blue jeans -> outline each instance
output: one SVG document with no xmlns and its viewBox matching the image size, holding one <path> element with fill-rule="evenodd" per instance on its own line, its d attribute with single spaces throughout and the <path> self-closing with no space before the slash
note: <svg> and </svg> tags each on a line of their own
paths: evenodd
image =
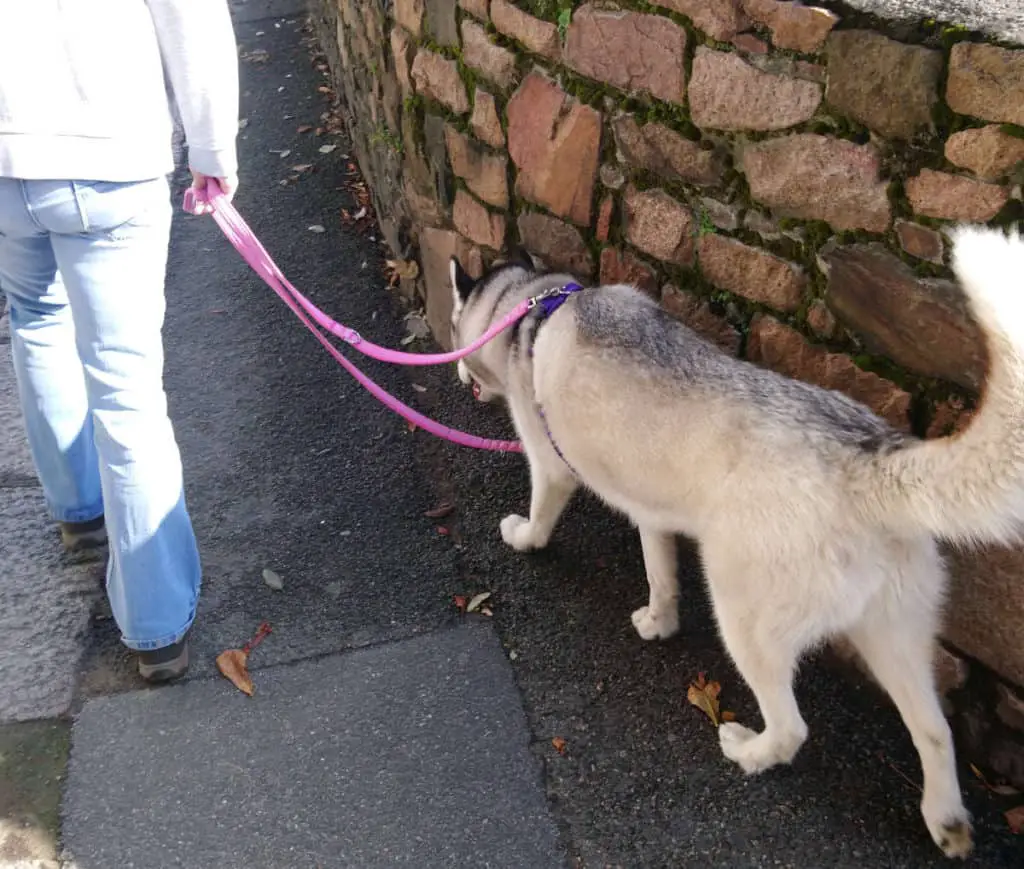
<svg viewBox="0 0 1024 869">
<path fill-rule="evenodd" d="M 171 220 L 170 194 L 165 178 L 132 183 L 0 180 L 0 288 L 7 295 L 14 364 L 31 453 L 50 509 L 58 521 L 80 522 L 104 515 L 110 543 L 106 590 L 125 645 L 136 650 L 157 649 L 179 641 L 194 619 L 200 584 L 200 560 L 184 497 L 181 462 L 164 395 L 162 329 L 165 309 L 164 284 Z"/>
</svg>

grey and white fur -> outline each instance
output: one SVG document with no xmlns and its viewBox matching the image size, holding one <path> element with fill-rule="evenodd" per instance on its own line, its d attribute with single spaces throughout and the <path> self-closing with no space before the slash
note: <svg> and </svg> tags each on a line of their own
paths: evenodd
<svg viewBox="0 0 1024 869">
<path fill-rule="evenodd" d="M 577 293 L 544 321 L 534 313 L 459 364 L 459 375 L 483 400 L 504 397 L 528 459 L 532 488 L 529 518 L 510 514 L 499 523 L 503 540 L 520 552 L 544 547 L 573 492 L 582 484 L 629 517 L 639 530 L 649 588 L 649 603 L 631 614 L 636 631 L 645 640 L 670 637 L 679 629 L 676 534 L 697 539 L 721 637 L 757 700 L 765 726 L 759 733 L 733 722 L 719 727 L 721 751 L 749 774 L 791 761 L 809 733 L 793 694 L 793 677 L 801 654 L 837 636 L 848 638 L 894 701 L 918 750 L 923 770 L 922 816 L 934 841 L 947 856 L 964 857 L 972 850 L 972 822 L 962 802 L 950 732 L 940 706 L 933 673 L 933 653 L 948 579 L 936 540 L 965 544 L 1015 542 L 1024 522 L 1024 240 L 992 230 L 960 227 L 953 232 L 952 266 L 985 337 L 989 362 L 983 400 L 969 428 L 952 438 L 922 441 L 900 432 L 847 396 L 793 380 L 729 356 L 662 311 L 656 303 L 630 285 L 598 286 Z M 503 264 L 475 282 L 452 260 L 453 344 L 464 347 L 524 299 L 573 281 L 569 274 L 543 274 L 525 257 Z"/>
</svg>

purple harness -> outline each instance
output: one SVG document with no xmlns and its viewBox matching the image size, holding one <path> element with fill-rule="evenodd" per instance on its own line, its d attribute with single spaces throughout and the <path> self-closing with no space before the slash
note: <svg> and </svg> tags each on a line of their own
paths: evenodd
<svg viewBox="0 0 1024 869">
<path fill-rule="evenodd" d="M 533 358 L 533 344 L 536 338 L 536 332 L 539 328 L 541 323 L 549 317 L 573 295 L 585 289 L 581 285 L 571 282 L 538 298 L 535 307 L 539 309 L 537 315 L 538 322 L 531 340 L 529 350 L 529 356 Z M 556 453 L 576 477 L 580 476 L 568 461 L 555 441 L 552 434 L 543 409 L 539 403 L 535 401 L 537 410 L 550 444 Z"/>
</svg>

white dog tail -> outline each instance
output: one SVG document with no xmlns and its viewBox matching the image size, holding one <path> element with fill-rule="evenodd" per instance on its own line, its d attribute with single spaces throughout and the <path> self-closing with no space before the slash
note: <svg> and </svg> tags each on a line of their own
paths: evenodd
<svg viewBox="0 0 1024 869">
<path fill-rule="evenodd" d="M 1024 525 L 1024 241 L 1017 233 L 1008 238 L 994 229 L 960 227 L 953 231 L 952 268 L 970 304 L 971 312 L 984 333 L 989 365 L 980 407 L 966 431 L 948 438 L 920 442 L 874 460 L 872 480 L 867 500 L 871 512 L 880 507 L 885 523 L 929 532 L 939 538 L 966 543 L 1009 543 L 1019 539 Z"/>
</svg>

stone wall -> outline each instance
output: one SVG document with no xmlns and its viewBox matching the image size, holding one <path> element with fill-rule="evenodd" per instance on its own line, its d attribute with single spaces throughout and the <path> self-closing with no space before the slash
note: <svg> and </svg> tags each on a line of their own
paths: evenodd
<svg viewBox="0 0 1024 869">
<path fill-rule="evenodd" d="M 403 270 L 405 292 L 421 296 L 437 340 L 448 344 L 447 258 L 454 253 L 475 274 L 509 242 L 519 242 L 550 264 L 596 280 L 633 282 L 728 352 L 857 398 L 897 426 L 924 437 L 946 436 L 968 421 L 984 374 L 984 352 L 946 263 L 949 249 L 942 230 L 956 220 L 1008 225 L 1024 216 L 1024 50 L 943 22 L 889 22 L 828 1 L 823 9 L 774 0 L 628 0 L 616 5 L 555 0 L 313 0 L 355 143 L 386 236 L 398 257 L 420 264 Z M 1024 551 L 992 551 L 952 557 L 955 583 L 945 636 L 956 655 L 944 658 L 944 680 L 956 690 L 971 684 L 969 658 L 1024 686 Z"/>
</svg>

